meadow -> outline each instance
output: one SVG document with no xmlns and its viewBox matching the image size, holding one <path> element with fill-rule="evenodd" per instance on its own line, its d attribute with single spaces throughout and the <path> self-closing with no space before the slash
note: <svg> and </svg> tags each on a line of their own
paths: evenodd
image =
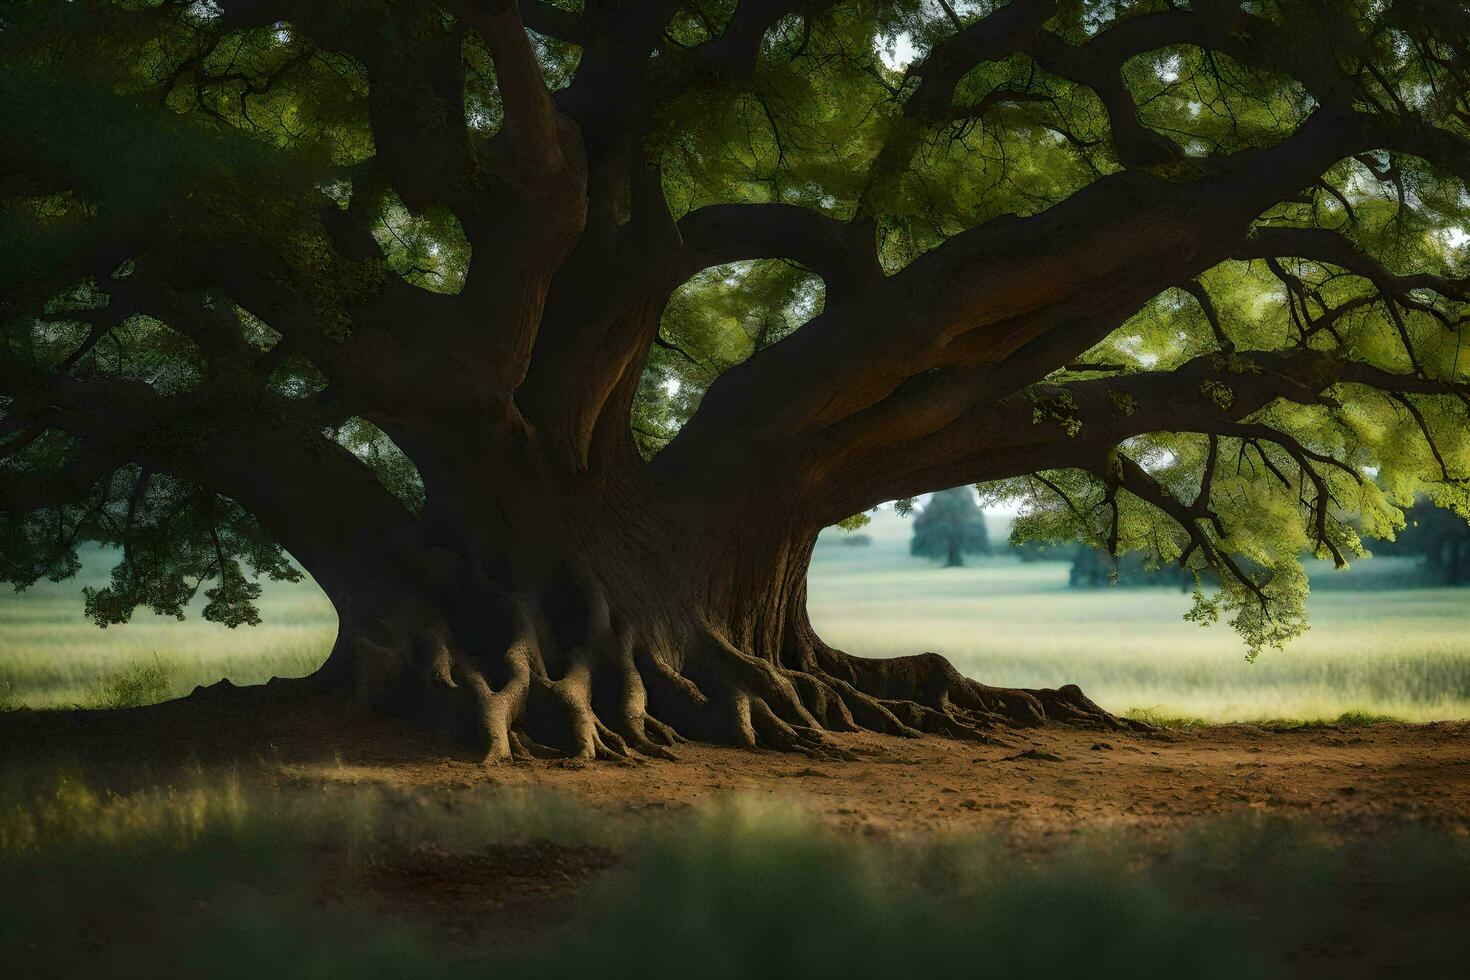
<svg viewBox="0 0 1470 980">
<path fill-rule="evenodd" d="M 1254 663 L 1246 662 L 1242 642 L 1225 624 L 1203 627 L 1183 621 L 1191 597 L 1167 587 L 1069 588 L 1065 562 L 1023 563 L 1010 558 L 974 559 L 966 568 L 943 568 L 907 555 L 908 525 L 891 514 L 880 514 L 865 532 L 873 539 L 867 547 L 843 546 L 838 532 L 826 532 L 811 566 L 809 611 L 815 628 L 831 643 L 854 654 L 882 657 L 928 649 L 948 656 L 963 673 L 995 685 L 1033 687 L 1075 683 L 1109 710 L 1172 720 L 1237 721 L 1323 721 L 1349 714 L 1417 721 L 1470 718 L 1470 589 L 1420 587 L 1420 574 L 1412 558 L 1362 559 L 1343 572 L 1313 562 L 1308 610 L 1311 630 L 1284 650 L 1264 652 Z"/>
<path fill-rule="evenodd" d="M 336 616 L 323 594 L 309 578 L 298 584 L 267 583 L 261 604 L 263 624 L 233 630 L 202 620 L 197 600 L 183 621 L 139 609 L 130 623 L 100 629 L 82 614 L 82 587 L 106 585 L 110 569 L 109 555 L 99 550 L 84 551 L 84 568 L 77 577 L 60 583 L 40 582 L 23 593 L 0 592 L 0 699 L 14 706 L 47 707 L 102 706 L 149 702 L 187 694 L 196 686 L 227 678 L 238 684 L 262 683 L 273 676 L 304 676 L 319 666 L 329 652 L 336 630 Z"/>
<path fill-rule="evenodd" d="M 825 532 L 811 570 L 810 611 L 814 625 L 832 645 L 866 656 L 890 656 L 929 650 L 945 654 L 967 675 L 1001 686 L 1050 686 L 1074 682 L 1109 710 L 1171 721 L 1326 721 L 1346 715 L 1420 721 L 1470 718 L 1470 589 L 1415 587 L 1417 571 L 1411 559 L 1377 558 L 1358 561 L 1349 571 L 1312 568 L 1311 632 L 1283 651 L 1270 651 L 1248 664 L 1238 639 L 1225 625 L 1203 628 L 1182 621 L 1189 597 L 1169 587 L 1069 589 L 1066 563 L 979 559 L 966 568 L 946 569 L 907 555 L 908 522 L 882 511 L 864 532 L 873 540 L 865 547 L 842 545 L 839 531 Z M 80 587 L 105 583 L 109 556 L 92 552 L 80 577 L 59 584 L 42 582 L 23 594 L 0 594 L 0 699 L 33 707 L 122 704 L 160 700 L 227 677 L 240 685 L 308 673 L 325 658 L 335 633 L 334 611 L 312 583 L 266 586 L 260 627 L 231 630 L 204 622 L 195 613 L 182 622 L 140 610 L 131 623 L 101 631 L 81 615 Z"/>
</svg>

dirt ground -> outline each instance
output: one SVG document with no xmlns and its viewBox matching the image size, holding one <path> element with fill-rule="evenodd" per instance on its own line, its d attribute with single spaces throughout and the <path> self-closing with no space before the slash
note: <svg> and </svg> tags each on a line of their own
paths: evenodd
<svg viewBox="0 0 1470 980">
<path fill-rule="evenodd" d="M 1001 746 L 934 738 L 908 739 L 867 734 L 833 735 L 831 741 L 856 757 L 851 761 L 691 744 L 680 745 L 677 761 L 591 762 L 553 760 L 484 766 L 455 747 L 393 724 L 272 703 L 270 710 L 253 710 L 248 703 L 191 699 L 150 708 L 113 712 L 14 712 L 0 717 L 0 755 L 85 770 L 148 759 L 159 764 L 253 760 L 287 763 L 310 780 L 457 789 L 502 785 L 565 791 L 591 807 L 614 811 L 677 810 L 732 793 L 779 795 L 840 829 L 874 834 L 934 831 L 998 831 L 1034 841 L 1087 829 L 1168 827 L 1196 818 L 1251 811 L 1285 814 L 1366 831 L 1383 822 L 1424 822 L 1462 834 L 1470 833 L 1470 722 L 1311 727 L 1279 731 L 1238 724 L 1136 734 L 1057 727 L 1003 730 Z"/>
<path fill-rule="evenodd" d="M 639 810 L 690 806 L 728 792 L 781 795 L 840 828 L 870 833 L 996 829 L 1028 839 L 1112 826 L 1146 827 L 1243 810 L 1285 812 L 1366 830 L 1382 820 L 1421 820 L 1470 832 L 1470 722 L 1425 725 L 1380 724 L 1355 728 L 1269 731 L 1249 726 L 1224 726 L 1142 735 L 1055 728 L 1011 734 L 1004 748 L 933 738 L 910 740 L 879 736 L 839 735 L 833 741 L 859 756 L 857 761 L 806 758 L 705 746 L 681 745 L 679 761 L 629 764 L 545 762 L 487 768 L 464 762 L 361 762 L 322 769 L 322 778 L 380 783 L 473 785 L 484 782 L 561 789 L 598 808 Z"/>
</svg>

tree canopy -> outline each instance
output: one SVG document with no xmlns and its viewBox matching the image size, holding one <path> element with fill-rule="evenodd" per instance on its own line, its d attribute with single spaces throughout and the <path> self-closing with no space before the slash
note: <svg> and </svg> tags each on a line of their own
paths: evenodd
<svg viewBox="0 0 1470 980">
<path fill-rule="evenodd" d="M 1022 503 L 1018 535 L 1085 543 L 1217 572 L 1219 587 L 1196 590 L 1195 619 L 1229 617 L 1254 652 L 1303 630 L 1304 552 L 1347 564 L 1367 536 L 1391 536 L 1417 493 L 1470 516 L 1470 353 L 1461 350 L 1470 293 L 1470 10 L 1455 0 L 732 0 L 318 0 L 19 0 L 0 9 L 0 573 L 18 586 L 75 573 L 79 541 L 121 546 L 112 584 L 85 597 L 98 624 L 123 622 L 139 604 L 176 615 L 203 587 L 206 617 L 233 625 L 255 621 L 253 573 L 293 577 L 282 545 L 306 565 L 380 551 L 441 544 L 469 505 L 452 480 L 460 455 L 510 432 L 571 473 L 596 472 L 630 446 L 650 483 L 773 502 L 820 528 L 891 500 L 966 482 Z"/>
</svg>

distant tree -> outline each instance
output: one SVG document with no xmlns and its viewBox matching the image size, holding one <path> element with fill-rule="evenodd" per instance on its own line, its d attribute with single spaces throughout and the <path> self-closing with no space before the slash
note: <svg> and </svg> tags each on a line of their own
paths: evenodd
<svg viewBox="0 0 1470 980">
<path fill-rule="evenodd" d="M 945 568 L 964 566 L 963 554 L 988 554 L 990 549 L 983 511 L 976 503 L 970 486 L 963 486 L 933 494 L 929 502 L 916 516 L 910 554 L 944 561 Z"/>
<path fill-rule="evenodd" d="M 1074 587 L 1103 587 L 1111 585 L 1148 586 L 1176 586 L 1186 592 L 1194 583 L 1193 575 L 1187 570 L 1174 565 L 1149 566 L 1141 552 L 1132 552 L 1116 557 L 1104 548 L 1077 547 L 1073 555 L 1068 584 Z"/>
<path fill-rule="evenodd" d="M 871 545 L 872 539 L 871 535 L 854 533 L 845 535 L 839 539 L 840 543 L 846 546 L 855 547 L 863 547 Z"/>
<path fill-rule="evenodd" d="M 1073 561 L 1078 551 L 1086 546 L 1071 541 L 1062 543 L 1034 540 L 1016 541 L 1008 540 L 1005 544 L 1009 554 L 1022 562 L 1053 562 Z"/>
<path fill-rule="evenodd" d="M 1394 542 L 1384 542 L 1374 548 L 1377 553 L 1419 557 L 1438 580 L 1453 585 L 1463 585 L 1470 581 L 1470 524 L 1451 510 L 1440 507 L 1427 500 L 1422 500 L 1404 512 L 1406 526 Z"/>
</svg>

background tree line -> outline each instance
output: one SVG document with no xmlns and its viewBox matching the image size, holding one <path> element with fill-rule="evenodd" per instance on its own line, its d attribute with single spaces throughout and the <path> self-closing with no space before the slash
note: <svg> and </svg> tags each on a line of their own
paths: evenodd
<svg viewBox="0 0 1470 980">
<path fill-rule="evenodd" d="M 1009 552 L 1022 561 L 1070 561 L 1069 584 L 1074 587 L 1100 587 L 1112 584 L 1174 586 L 1187 591 L 1194 586 L 1194 575 L 1178 567 L 1151 562 L 1139 551 L 1115 556 L 1106 549 L 1081 543 L 1011 542 L 1005 539 L 992 546 L 985 517 L 971 486 L 961 486 L 933 494 L 914 514 L 909 554 L 938 562 L 945 567 L 964 567 L 966 556 L 988 556 Z M 1424 585 L 1463 585 L 1470 581 L 1470 524 L 1453 511 L 1423 497 L 1405 512 L 1406 527 L 1393 539 L 1376 542 L 1373 550 L 1376 555 L 1417 559 L 1427 574 L 1417 581 Z M 851 534 L 842 539 L 850 545 L 866 545 L 872 541 L 867 535 Z"/>
</svg>

